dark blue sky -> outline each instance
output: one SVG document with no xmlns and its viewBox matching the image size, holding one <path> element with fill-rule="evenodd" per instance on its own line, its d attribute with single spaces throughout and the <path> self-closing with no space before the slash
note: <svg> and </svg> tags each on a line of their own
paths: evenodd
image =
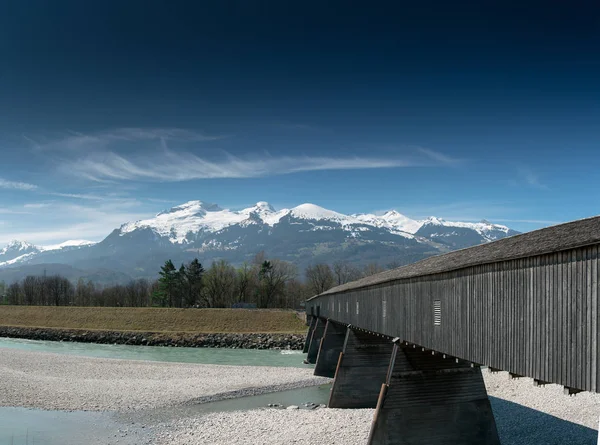
<svg viewBox="0 0 600 445">
<path fill-rule="evenodd" d="M 417 219 L 431 215 L 452 219 L 491 219 L 522 231 L 599 213 L 598 176 L 600 125 L 600 7 L 597 2 L 444 2 L 258 2 L 60 1 L 20 0 L 0 4 L 0 243 L 14 237 L 45 243 L 76 237 L 98 239 L 122 222 L 151 214 L 175 203 L 197 198 L 237 209 L 265 199 L 277 207 L 292 206 L 308 201 L 346 213 L 395 209 Z"/>
</svg>

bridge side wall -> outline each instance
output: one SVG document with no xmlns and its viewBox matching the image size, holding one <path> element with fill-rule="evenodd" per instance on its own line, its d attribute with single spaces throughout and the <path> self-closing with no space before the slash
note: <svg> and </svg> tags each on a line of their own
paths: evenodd
<svg viewBox="0 0 600 445">
<path fill-rule="evenodd" d="M 598 335 L 599 244 L 551 254 L 477 266 L 445 273 L 402 280 L 336 294 L 320 296 L 307 301 L 307 310 L 333 320 L 391 336 L 430 349 L 480 364 L 545 381 L 594 392 L 600 392 L 598 361 L 600 343 Z"/>
</svg>

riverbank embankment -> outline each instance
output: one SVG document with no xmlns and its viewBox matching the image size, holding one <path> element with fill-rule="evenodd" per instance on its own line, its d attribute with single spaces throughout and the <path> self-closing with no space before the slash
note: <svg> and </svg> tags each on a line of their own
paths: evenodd
<svg viewBox="0 0 600 445">
<path fill-rule="evenodd" d="M 0 306 L 0 337 L 53 341 L 72 341 L 89 343 L 186 347 L 209 347 L 259 349 L 303 349 L 306 329 L 304 321 L 297 312 L 285 310 L 207 309 L 141 308 L 65 307 L 22 306 Z"/>
</svg>

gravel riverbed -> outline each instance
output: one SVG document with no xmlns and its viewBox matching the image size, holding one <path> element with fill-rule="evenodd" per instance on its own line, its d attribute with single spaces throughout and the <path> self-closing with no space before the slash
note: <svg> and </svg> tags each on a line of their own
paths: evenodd
<svg viewBox="0 0 600 445">
<path fill-rule="evenodd" d="M 187 403 L 197 403 L 315 385 L 329 380 L 313 377 L 311 369 L 303 368 L 235 366 L 174 363 L 95 358 L 0 348 L 0 406 L 7 406 L 61 410 L 122 411 L 157 408 Z"/>
<path fill-rule="evenodd" d="M 142 431 L 146 431 L 137 443 L 160 445 L 253 445 L 315 444 L 362 445 L 366 443 L 374 410 L 347 410 L 320 408 L 314 410 L 265 408 L 246 411 L 213 412 L 208 414 L 193 413 L 169 418 L 159 415 L 169 406 L 186 405 L 320 384 L 331 380 L 312 376 L 312 369 L 188 364 L 94 358 L 0 348 L 0 405 L 55 410 L 84 410 L 132 413 L 142 417 L 135 422 L 139 431 L 115 431 L 115 443 Z M 600 411 L 600 394 L 583 393 L 570 397 L 564 395 L 560 386 L 534 387 L 530 378 L 510 380 L 507 373 L 491 374 L 484 370 L 485 383 L 489 393 L 502 445 L 577 445 L 596 444 Z M 144 410 L 150 410 L 160 416 L 151 419 L 144 417 Z"/>
<path fill-rule="evenodd" d="M 224 412 L 180 420 L 157 428 L 155 443 L 161 445 L 255 445 L 314 444 L 365 445 L 374 411 L 370 409 L 354 410 L 331 409 L 301 410 L 271 409 L 267 408 L 243 412 Z M 489 393 L 502 445 L 590 445 L 596 443 L 598 422 L 600 411 L 600 394 L 583 393 L 570 397 L 564 395 L 560 386 L 534 387 L 532 379 L 526 378 L 511 381 L 506 373 L 491 374 L 484 370 L 485 383 Z"/>
</svg>

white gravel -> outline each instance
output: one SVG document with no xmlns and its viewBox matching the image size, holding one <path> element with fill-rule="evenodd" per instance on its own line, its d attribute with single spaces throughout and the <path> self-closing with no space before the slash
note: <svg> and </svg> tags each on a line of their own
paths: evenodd
<svg viewBox="0 0 600 445">
<path fill-rule="evenodd" d="M 373 410 L 369 409 L 350 410 L 332 409 L 300 410 L 260 409 L 250 411 L 230 412 L 209 414 L 200 418 L 181 420 L 172 427 L 165 427 L 156 438 L 157 444 L 188 445 L 281 445 L 296 444 L 351 445 L 355 444 L 366 445 Z"/>
<path fill-rule="evenodd" d="M 10 406 L 67 410 L 125 411 L 155 408 L 227 398 L 319 384 L 331 380 L 312 377 L 312 369 L 204 365 L 92 358 L 0 348 L 0 406 Z M 252 445 L 316 444 L 362 445 L 366 443 L 374 410 L 345 410 L 321 408 L 313 411 L 301 409 L 264 409 L 241 412 L 222 412 L 183 418 L 171 423 L 147 426 L 154 436 L 152 443 L 162 445 Z M 595 444 L 600 413 L 600 394 L 582 393 L 572 397 L 564 395 L 560 386 L 534 387 L 531 379 L 510 380 L 507 373 L 491 374 L 484 370 L 485 380 L 503 445 L 574 445 Z"/>
<path fill-rule="evenodd" d="M 0 348 L 0 406 L 7 406 L 64 410 L 122 411 L 170 406 L 184 403 L 217 400 L 232 397 L 315 385 L 329 380 L 312 376 L 312 370 L 306 368 L 257 367 L 172 363 L 94 358 Z"/>
<path fill-rule="evenodd" d="M 370 409 L 357 410 L 319 409 L 313 411 L 299 410 L 261 409 L 252 411 L 215 413 L 195 418 L 183 419 L 160 428 L 155 443 L 162 445 L 247 445 L 322 444 L 365 445 L 374 411 Z M 485 381 L 492 403 L 502 445 L 552 445 L 567 444 L 574 445 L 595 444 L 600 410 L 600 394 L 582 393 L 572 397 L 563 395 L 561 386 L 549 385 L 545 387 L 534 387 L 531 379 L 510 380 L 507 373 L 491 374 L 484 370 Z"/>
</svg>

